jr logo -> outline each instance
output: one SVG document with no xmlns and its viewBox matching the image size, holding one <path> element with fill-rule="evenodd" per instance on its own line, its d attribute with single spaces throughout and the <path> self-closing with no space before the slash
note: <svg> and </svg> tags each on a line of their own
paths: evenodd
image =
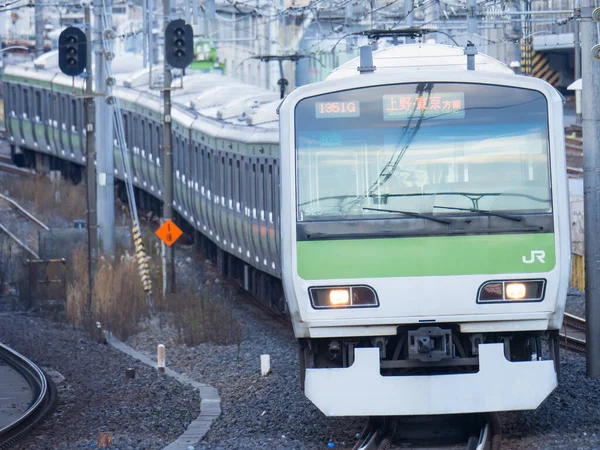
<svg viewBox="0 0 600 450">
<path fill-rule="evenodd" d="M 522 256 L 522 259 L 523 263 L 528 264 L 532 264 L 534 263 L 536 259 L 541 263 L 545 263 L 545 251 L 541 250 L 532 250 L 531 253 L 529 260 L 526 256 Z"/>
</svg>

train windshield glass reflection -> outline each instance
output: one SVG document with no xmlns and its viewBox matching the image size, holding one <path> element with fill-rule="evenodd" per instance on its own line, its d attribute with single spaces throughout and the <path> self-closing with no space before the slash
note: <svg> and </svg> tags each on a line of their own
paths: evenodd
<svg viewBox="0 0 600 450">
<path fill-rule="evenodd" d="M 421 83 L 370 87 L 337 92 L 304 99 L 295 108 L 297 216 L 298 221 L 407 218 L 406 214 L 375 211 L 379 209 L 396 210 L 438 216 L 461 213 L 469 214 L 469 209 L 501 211 L 518 214 L 551 213 L 548 113 L 547 99 L 538 91 L 506 86 L 454 83 Z M 356 103 L 356 111 L 348 109 Z M 335 117 L 340 120 L 322 120 Z"/>
</svg>

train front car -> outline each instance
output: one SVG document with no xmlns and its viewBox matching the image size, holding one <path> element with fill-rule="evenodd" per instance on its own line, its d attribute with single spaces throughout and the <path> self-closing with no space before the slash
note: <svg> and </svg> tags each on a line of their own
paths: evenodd
<svg viewBox="0 0 600 450">
<path fill-rule="evenodd" d="M 296 335 L 301 345 L 302 380 L 306 396 L 327 415 L 418 415 L 535 409 L 557 385 L 556 337 L 562 321 L 570 268 L 570 230 L 561 97 L 552 87 L 541 80 L 514 75 L 499 63 L 479 54 L 475 71 L 466 71 L 466 58 L 459 47 L 416 45 L 374 53 L 377 72 L 343 77 L 299 88 L 288 96 L 280 110 L 282 178 L 282 262 L 284 287 Z M 432 53 L 443 62 L 432 64 Z"/>
</svg>

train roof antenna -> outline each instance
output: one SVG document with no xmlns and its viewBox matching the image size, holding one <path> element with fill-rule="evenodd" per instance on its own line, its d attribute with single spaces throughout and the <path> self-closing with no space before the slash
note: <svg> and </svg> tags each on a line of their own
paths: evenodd
<svg viewBox="0 0 600 450">
<path fill-rule="evenodd" d="M 362 74 L 370 73 L 375 72 L 376 68 L 373 64 L 373 58 L 372 49 L 371 45 L 360 46 L 360 64 L 357 70 Z"/>
</svg>

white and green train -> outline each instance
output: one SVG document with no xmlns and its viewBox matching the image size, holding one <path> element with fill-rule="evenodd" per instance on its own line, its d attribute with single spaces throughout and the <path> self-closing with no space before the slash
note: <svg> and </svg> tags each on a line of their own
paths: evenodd
<svg viewBox="0 0 600 450">
<path fill-rule="evenodd" d="M 506 66 L 484 55 L 475 56 L 475 70 L 468 70 L 462 47 L 414 44 L 374 52 L 375 72 L 357 73 L 358 59 L 335 70 L 328 80 L 296 89 L 281 103 L 272 94 L 223 78 L 195 75 L 184 80 L 189 89 L 174 97 L 175 207 L 181 217 L 179 223 L 192 229 L 225 274 L 291 317 L 300 346 L 301 380 L 306 394 L 326 415 L 415 415 L 535 409 L 558 384 L 558 331 L 562 322 L 570 271 L 570 229 L 561 96 L 542 80 L 514 75 Z M 70 81 L 47 68 L 10 67 L 6 72 L 6 118 L 15 152 L 52 155 L 52 161 L 84 162 L 80 147 L 86 135 L 75 137 L 80 113 L 68 114 Z M 122 76 L 116 94 L 121 99 L 134 183 L 141 197 L 161 199 L 160 100 L 147 90 L 147 73 Z M 33 101 L 39 91 L 43 98 L 43 115 L 19 109 L 25 97 Z M 11 101 L 12 88 L 31 90 Z M 53 106 L 64 96 L 67 107 Z"/>
</svg>

